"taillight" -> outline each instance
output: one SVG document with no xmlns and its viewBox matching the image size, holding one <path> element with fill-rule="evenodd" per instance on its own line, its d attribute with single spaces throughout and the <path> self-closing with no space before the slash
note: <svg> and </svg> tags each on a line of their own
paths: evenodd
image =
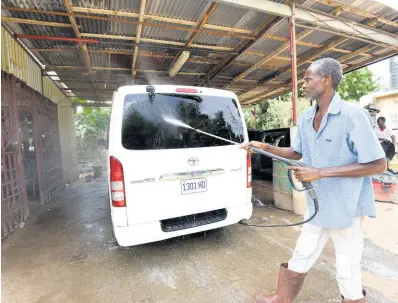
<svg viewBox="0 0 398 303">
<path fill-rule="evenodd" d="M 111 193 L 112 205 L 115 207 L 126 207 L 125 190 L 123 167 L 119 160 L 112 156 L 110 158 L 110 179 Z"/>
<path fill-rule="evenodd" d="M 197 89 L 189 88 L 176 88 L 176 92 L 185 93 L 198 93 L 198 90 Z"/>
<path fill-rule="evenodd" d="M 251 154 L 249 151 L 247 154 L 247 188 L 251 188 L 252 186 L 252 171 L 251 158 Z"/>
</svg>

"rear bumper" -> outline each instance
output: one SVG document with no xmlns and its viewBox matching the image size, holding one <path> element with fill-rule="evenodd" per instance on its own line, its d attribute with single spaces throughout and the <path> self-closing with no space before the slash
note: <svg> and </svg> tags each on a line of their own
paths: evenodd
<svg viewBox="0 0 398 303">
<path fill-rule="evenodd" d="M 160 221 L 149 222 L 149 223 L 133 225 L 125 227 L 114 227 L 114 234 L 119 245 L 124 247 L 159 241 L 180 236 L 199 232 L 218 228 L 238 223 L 243 219 L 249 219 L 252 214 L 252 203 L 243 204 L 229 207 L 226 208 L 228 213 L 226 219 L 222 221 L 214 223 L 177 231 L 171 232 L 162 232 Z"/>
</svg>

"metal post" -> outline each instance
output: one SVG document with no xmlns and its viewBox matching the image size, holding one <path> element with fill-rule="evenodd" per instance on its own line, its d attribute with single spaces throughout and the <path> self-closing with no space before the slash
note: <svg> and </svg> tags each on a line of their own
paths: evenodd
<svg viewBox="0 0 398 303">
<path fill-rule="evenodd" d="M 297 115 L 297 109 L 296 111 L 297 105 L 298 96 L 297 83 L 297 71 L 296 50 L 296 46 L 295 23 L 295 2 L 294 0 L 291 7 L 292 11 L 292 14 L 290 18 L 290 46 L 291 62 L 292 92 L 292 121 L 294 126 L 296 125 Z"/>
<path fill-rule="evenodd" d="M 257 113 L 255 106 L 254 109 L 252 111 L 253 116 L 254 120 L 254 130 L 257 130 L 257 118 L 256 111 Z"/>
</svg>

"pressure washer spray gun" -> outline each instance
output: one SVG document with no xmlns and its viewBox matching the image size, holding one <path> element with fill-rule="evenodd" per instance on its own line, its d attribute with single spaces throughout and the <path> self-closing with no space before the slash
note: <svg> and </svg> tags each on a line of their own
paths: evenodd
<svg viewBox="0 0 398 303">
<path fill-rule="evenodd" d="M 263 225 L 261 225 L 248 223 L 246 220 L 238 223 L 248 226 L 259 227 L 285 227 L 301 225 L 310 221 L 316 216 L 319 210 L 319 206 L 316 193 L 311 183 L 309 182 L 302 182 L 302 188 L 297 187 L 293 180 L 293 171 L 289 170 L 288 173 L 288 178 L 291 184 L 293 189 L 300 192 L 307 191 L 314 203 L 314 214 L 305 220 L 301 222 L 290 224 Z M 199 129 L 196 129 L 186 124 L 179 120 L 174 119 L 163 115 L 164 122 L 165 121 L 176 126 L 186 128 L 208 136 L 210 136 L 229 143 L 236 145 L 241 145 L 238 143 L 206 132 Z M 287 159 L 263 150 L 253 147 L 248 147 L 254 152 L 266 156 L 285 163 L 290 166 L 303 166 L 305 165 L 301 162 L 294 160 Z"/>
</svg>

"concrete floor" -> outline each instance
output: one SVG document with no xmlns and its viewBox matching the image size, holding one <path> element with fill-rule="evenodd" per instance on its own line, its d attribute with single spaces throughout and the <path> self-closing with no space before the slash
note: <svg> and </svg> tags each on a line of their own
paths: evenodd
<svg viewBox="0 0 398 303">
<path fill-rule="evenodd" d="M 157 302 L 251 302 L 252 294 L 259 291 L 270 292 L 274 290 L 279 264 L 289 259 L 299 233 L 300 228 L 259 229 L 236 225 L 203 234 L 125 249 L 118 247 L 112 236 L 105 180 L 88 183 L 79 181 L 61 191 L 57 199 L 39 209 L 36 215 L 24 227 L 2 242 L 2 302 L 65 302 L 140 302 L 144 303 Z M 377 246 L 367 239 L 364 254 L 364 276 L 369 302 L 398 302 L 398 255 Z M 334 264 L 333 247 L 329 243 L 320 259 L 308 276 L 297 302 L 313 303 L 328 302 L 340 302 L 338 289 L 334 277 Z M 266 217 L 276 222 L 293 222 L 301 219 L 287 212 L 256 204 L 254 218 L 259 221 Z M 255 187 L 264 189 L 268 187 L 257 182 Z"/>
</svg>

